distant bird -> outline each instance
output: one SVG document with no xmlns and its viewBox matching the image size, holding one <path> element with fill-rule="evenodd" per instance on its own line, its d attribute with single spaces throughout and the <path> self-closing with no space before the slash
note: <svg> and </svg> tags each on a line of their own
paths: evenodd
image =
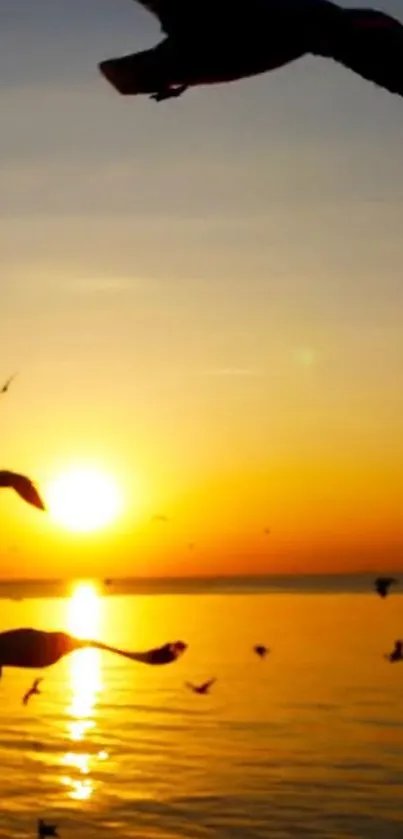
<svg viewBox="0 0 403 839">
<path fill-rule="evenodd" d="M 216 681 L 218 681 L 214 678 L 200 685 L 195 685 L 189 682 L 185 682 L 185 686 L 190 690 L 197 694 L 204 695 L 209 693 L 211 688 Z"/>
<path fill-rule="evenodd" d="M 400 640 L 395 641 L 395 646 L 392 652 L 384 656 L 392 663 L 398 662 L 403 660 L 403 641 Z"/>
<path fill-rule="evenodd" d="M 374 583 L 374 587 L 377 593 L 383 598 L 385 598 L 389 594 L 389 590 L 392 585 L 398 584 L 398 580 L 393 577 L 378 577 Z"/>
<path fill-rule="evenodd" d="M 43 820 L 39 818 L 37 828 L 37 833 L 38 839 L 45 839 L 48 837 L 58 837 L 59 835 L 57 831 L 57 826 L 55 825 L 48 824 Z"/>
<path fill-rule="evenodd" d="M 3 385 L 0 390 L 0 394 L 5 394 L 9 391 L 10 386 L 15 379 L 18 374 L 19 373 L 14 373 Z"/>
<path fill-rule="evenodd" d="M 151 521 L 157 523 L 167 523 L 169 520 L 167 516 L 162 514 L 157 514 L 152 517 Z"/>
<path fill-rule="evenodd" d="M 32 696 L 41 694 L 41 692 L 38 688 L 39 684 L 43 681 L 42 677 L 34 680 L 33 684 L 31 687 L 25 694 L 22 701 L 25 707 L 28 703 L 28 702 Z"/>
<path fill-rule="evenodd" d="M 269 653 L 269 649 L 266 646 L 262 645 L 254 645 L 253 649 L 256 655 L 257 655 L 261 658 L 265 658 L 265 656 Z"/>
<path fill-rule="evenodd" d="M 264 534 L 266 535 L 270 535 L 271 532 L 269 528 L 267 526 L 264 530 Z"/>
<path fill-rule="evenodd" d="M 30 479 L 22 475 L 6 470 L 0 470 L 0 487 L 6 487 L 13 488 L 20 496 L 24 500 L 31 505 L 41 510 L 46 510 L 44 503 L 33 483 Z"/>
<path fill-rule="evenodd" d="M 246 3 L 230 3 L 226 0 L 138 0 L 141 4 L 158 18 L 165 37 L 151 49 L 103 61 L 99 65 L 100 72 L 118 92 L 124 95 L 148 94 L 158 101 L 181 95 L 188 87 L 229 82 L 274 70 L 308 54 L 332 59 L 356 73 L 393 93 L 403 96 L 403 27 L 399 21 L 382 12 L 364 8 L 344 8 L 328 0 L 250 0 Z"/>
<path fill-rule="evenodd" d="M 153 665 L 163 665 L 173 662 L 187 650 L 187 644 L 181 641 L 166 644 L 161 647 L 142 652 L 125 651 L 93 640 L 85 640 L 79 639 L 62 632 L 50 632 L 28 628 L 21 628 L 0 633 L 0 675 L 3 667 L 16 667 L 38 669 L 50 666 L 58 662 L 63 656 L 83 648 L 94 648 L 111 652 L 137 662 Z"/>
</svg>

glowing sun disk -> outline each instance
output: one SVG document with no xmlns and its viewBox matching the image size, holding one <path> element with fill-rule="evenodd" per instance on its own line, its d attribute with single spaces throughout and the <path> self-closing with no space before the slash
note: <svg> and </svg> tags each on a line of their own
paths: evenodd
<svg viewBox="0 0 403 839">
<path fill-rule="evenodd" d="M 81 532 L 90 532 L 105 527 L 115 519 L 121 505 L 121 501 L 118 490 L 113 481 L 106 475 L 95 470 L 80 468 L 64 472 L 49 486 L 47 495 L 50 512 L 57 521 L 72 531 Z"/>
</svg>

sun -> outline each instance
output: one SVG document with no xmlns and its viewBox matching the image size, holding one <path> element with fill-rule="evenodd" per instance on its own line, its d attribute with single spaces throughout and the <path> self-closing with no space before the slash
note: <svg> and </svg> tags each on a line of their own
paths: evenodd
<svg viewBox="0 0 403 839">
<path fill-rule="evenodd" d="M 55 520 L 70 530 L 76 532 L 91 532 L 104 528 L 117 518 L 121 505 L 120 494 L 116 485 L 110 477 L 100 471 L 90 468 L 73 468 L 59 475 L 48 487 L 47 498 L 49 511 Z"/>
</svg>

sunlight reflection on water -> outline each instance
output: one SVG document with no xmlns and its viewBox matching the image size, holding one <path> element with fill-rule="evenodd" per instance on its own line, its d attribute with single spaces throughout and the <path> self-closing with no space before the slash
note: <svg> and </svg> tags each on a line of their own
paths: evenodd
<svg viewBox="0 0 403 839">
<path fill-rule="evenodd" d="M 98 694 L 102 691 L 102 667 L 100 650 L 86 649 L 76 653 L 69 659 L 70 679 L 72 697 L 69 709 L 71 717 L 67 723 L 69 739 L 73 742 L 74 748 L 63 756 L 63 764 L 70 772 L 62 777 L 62 782 L 68 789 L 68 797 L 78 800 L 88 800 L 94 793 L 94 784 L 91 772 L 95 760 L 105 760 L 105 752 L 101 753 L 102 757 L 88 750 L 88 744 L 96 727 L 95 708 Z M 98 636 L 102 617 L 102 601 L 93 585 L 82 582 L 76 587 L 68 604 L 68 629 L 74 634 L 83 638 Z"/>
</svg>

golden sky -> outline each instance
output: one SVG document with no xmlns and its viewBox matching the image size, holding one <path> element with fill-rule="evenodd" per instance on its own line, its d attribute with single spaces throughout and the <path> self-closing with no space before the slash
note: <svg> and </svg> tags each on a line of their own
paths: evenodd
<svg viewBox="0 0 403 839">
<path fill-rule="evenodd" d="M 124 505 L 112 525 L 93 534 L 75 534 L 3 490 L 0 500 L 1 576 L 253 573 L 402 567 L 403 430 L 402 343 L 403 109 L 400 101 L 331 63 L 309 58 L 270 76 L 215 89 L 195 91 L 158 106 L 144 99 L 120 99 L 96 73 L 100 59 L 152 44 L 159 36 L 155 22 L 134 4 L 86 0 L 73 9 L 61 3 L 18 1 L 9 10 L 0 34 L 1 175 L 0 378 L 20 372 L 9 393 L 0 398 L 1 466 L 31 475 L 43 490 L 73 465 L 95 467 L 118 485 Z M 158 512 L 170 518 L 166 524 L 149 521 Z M 396 4 L 383 0 L 382 9 L 397 13 Z M 11 34 L 21 48 L 12 49 Z"/>
</svg>

